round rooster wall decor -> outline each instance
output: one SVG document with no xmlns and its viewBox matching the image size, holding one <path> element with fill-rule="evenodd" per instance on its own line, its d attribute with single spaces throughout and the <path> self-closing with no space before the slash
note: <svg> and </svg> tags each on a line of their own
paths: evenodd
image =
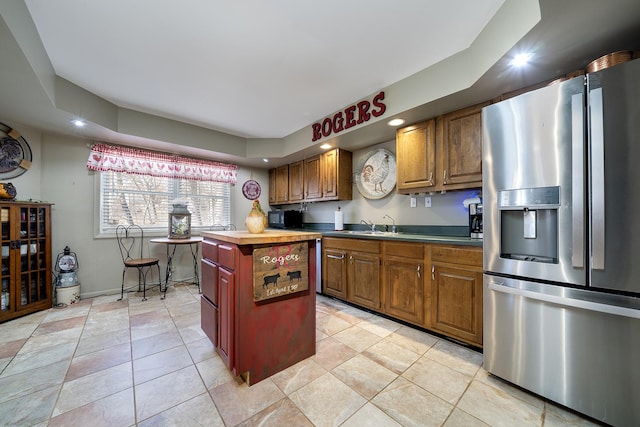
<svg viewBox="0 0 640 427">
<path fill-rule="evenodd" d="M 365 198 L 372 199 L 379 199 L 385 197 L 394 190 L 396 183 L 396 162 L 394 154 L 384 148 L 367 153 L 362 159 L 358 165 L 355 176 L 356 184 L 359 191 Z"/>
</svg>

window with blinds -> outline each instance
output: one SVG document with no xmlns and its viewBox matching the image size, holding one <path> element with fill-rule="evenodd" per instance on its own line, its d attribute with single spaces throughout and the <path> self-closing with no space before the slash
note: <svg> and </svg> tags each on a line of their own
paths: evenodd
<svg viewBox="0 0 640 427">
<path fill-rule="evenodd" d="M 113 233 L 118 225 L 139 225 L 149 231 L 168 231 L 168 215 L 172 208 L 171 202 L 177 199 L 188 201 L 188 208 L 191 213 L 191 229 L 208 229 L 213 225 L 228 225 L 230 221 L 230 200 L 231 184 L 208 181 L 201 181 L 131 174 L 120 172 L 107 171 L 100 173 L 100 233 Z"/>
</svg>

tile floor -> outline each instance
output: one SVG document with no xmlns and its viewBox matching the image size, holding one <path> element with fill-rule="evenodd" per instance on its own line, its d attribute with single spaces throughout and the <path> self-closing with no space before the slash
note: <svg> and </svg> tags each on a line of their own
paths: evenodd
<svg viewBox="0 0 640 427">
<path fill-rule="evenodd" d="M 52 309 L 0 324 L 0 426 L 332 426 L 530 426 L 594 425 L 589 421 L 489 376 L 482 368 L 482 356 L 477 352 L 322 296 L 317 297 L 317 355 L 250 387 L 230 375 L 200 327 L 199 295 L 195 286 L 182 285 L 170 288 L 165 301 L 156 293 L 143 303 L 137 294 L 131 294 L 123 301 L 116 301 L 117 296 L 104 296 L 85 300 L 62 309 Z"/>
</svg>

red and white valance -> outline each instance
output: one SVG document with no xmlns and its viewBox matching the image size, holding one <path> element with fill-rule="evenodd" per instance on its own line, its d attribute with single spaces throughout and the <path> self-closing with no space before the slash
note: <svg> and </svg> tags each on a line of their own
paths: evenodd
<svg viewBox="0 0 640 427">
<path fill-rule="evenodd" d="M 222 182 L 236 184 L 237 180 L 237 166 L 235 165 L 174 155 L 100 143 L 96 143 L 92 146 L 87 163 L 87 168 L 92 170 L 121 172 L 133 174 L 140 174 L 160 177 L 179 178 L 191 180 Z"/>
</svg>

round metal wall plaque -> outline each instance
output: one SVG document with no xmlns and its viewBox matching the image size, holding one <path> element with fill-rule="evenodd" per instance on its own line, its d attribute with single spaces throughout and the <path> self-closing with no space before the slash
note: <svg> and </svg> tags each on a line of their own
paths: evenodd
<svg viewBox="0 0 640 427">
<path fill-rule="evenodd" d="M 24 137 L 22 137 L 18 131 L 4 124 L 0 123 L 0 179 L 8 179 L 20 176 L 30 168 L 32 159 L 32 153 L 30 147 Z"/>
<path fill-rule="evenodd" d="M 396 184 L 396 162 L 394 154 L 384 148 L 369 152 L 365 155 L 358 165 L 356 169 L 355 179 L 358 190 L 365 198 L 372 199 L 379 199 L 384 197 L 391 193 L 394 189 Z"/>
</svg>

